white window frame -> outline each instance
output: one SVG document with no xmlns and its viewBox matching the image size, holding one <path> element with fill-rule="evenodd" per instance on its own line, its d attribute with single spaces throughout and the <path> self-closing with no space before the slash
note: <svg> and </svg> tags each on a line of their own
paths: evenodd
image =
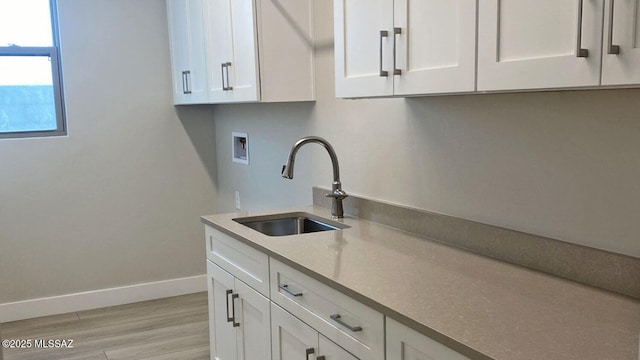
<svg viewBox="0 0 640 360">
<path fill-rule="evenodd" d="M 10 46 L 0 46 L 0 56 L 34 56 L 47 57 L 51 60 L 52 80 L 55 106 L 56 120 L 56 130 L 42 130 L 15 132 L 0 132 L 0 139 L 11 138 L 39 137 L 54 136 L 62 136 L 67 134 L 65 111 L 62 71 L 60 60 L 60 44 L 58 27 L 57 8 L 57 0 L 49 0 L 50 8 L 52 32 L 52 47 L 32 47 Z"/>
</svg>

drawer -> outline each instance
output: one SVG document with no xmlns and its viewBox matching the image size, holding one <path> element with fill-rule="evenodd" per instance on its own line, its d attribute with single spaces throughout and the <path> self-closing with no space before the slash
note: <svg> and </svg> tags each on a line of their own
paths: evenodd
<svg viewBox="0 0 640 360">
<path fill-rule="evenodd" d="M 384 318 L 382 314 L 326 285 L 272 258 L 270 262 L 271 277 L 271 300 L 305 322 L 322 334 L 360 359 L 384 360 Z"/>
<path fill-rule="evenodd" d="M 267 255 L 216 229 L 209 226 L 205 226 L 207 258 L 263 295 L 269 297 L 269 263 Z"/>
</svg>

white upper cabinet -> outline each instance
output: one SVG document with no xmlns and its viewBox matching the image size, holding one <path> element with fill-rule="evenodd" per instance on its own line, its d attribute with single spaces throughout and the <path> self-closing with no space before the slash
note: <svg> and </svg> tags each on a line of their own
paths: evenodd
<svg viewBox="0 0 640 360">
<path fill-rule="evenodd" d="M 558 88 L 598 86 L 600 82 L 603 5 L 603 0 L 483 0 L 479 2 L 478 47 L 478 73 L 477 86 L 479 91 Z"/>
<path fill-rule="evenodd" d="M 639 0 L 605 0 L 605 7 L 603 49 L 602 85 L 629 85 L 640 84 L 640 7 Z"/>
<path fill-rule="evenodd" d="M 313 0 L 167 0 L 172 60 L 175 104 L 204 103 L 313 101 L 315 97 L 313 6 Z"/>
<path fill-rule="evenodd" d="M 205 0 L 206 15 L 208 19 L 209 28 L 207 40 L 208 65 L 209 71 L 209 98 L 212 103 L 229 102 L 247 102 L 260 100 L 256 31 L 255 9 L 253 0 Z"/>
<path fill-rule="evenodd" d="M 202 6 L 202 0 L 167 0 L 167 8 L 169 31 L 174 104 L 195 104 L 208 102 L 207 87 L 207 71 L 205 57 L 205 30 L 203 21 Z"/>
<path fill-rule="evenodd" d="M 336 97 L 366 97 L 464 92 L 475 91 L 476 0 L 334 0 L 335 67 Z"/>
<path fill-rule="evenodd" d="M 204 0 L 207 26 L 207 39 L 209 98 L 210 103 L 249 102 L 310 101 L 315 99 L 314 78 L 314 36 L 312 16 L 313 12 L 313 0 Z"/>
</svg>

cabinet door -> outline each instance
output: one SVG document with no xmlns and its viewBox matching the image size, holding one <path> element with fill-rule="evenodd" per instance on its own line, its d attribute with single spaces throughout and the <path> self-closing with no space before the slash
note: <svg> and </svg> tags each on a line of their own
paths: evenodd
<svg viewBox="0 0 640 360">
<path fill-rule="evenodd" d="M 175 104 L 183 104 L 204 103 L 208 102 L 205 51 L 205 32 L 203 20 L 201 0 L 167 0 L 168 27 L 169 27 L 173 90 Z"/>
<path fill-rule="evenodd" d="M 617 85 L 640 84 L 640 7 L 639 0 L 607 0 L 605 3 L 605 11 L 603 47 L 602 85 Z"/>
<path fill-rule="evenodd" d="M 273 360 L 292 360 L 313 359 L 320 354 L 317 353 L 318 347 L 318 333 L 313 329 L 275 304 L 271 303 L 271 319 L 272 357 Z"/>
<path fill-rule="evenodd" d="M 210 70 L 208 74 L 208 94 L 210 102 L 214 103 L 219 102 L 223 102 L 227 97 L 225 73 L 226 67 L 226 62 L 231 60 L 232 54 L 230 4 L 230 0 L 204 0 L 205 4 L 205 12 L 207 19 L 207 53 L 208 67 Z"/>
<path fill-rule="evenodd" d="M 392 319 L 387 318 L 386 328 L 387 338 L 387 353 L 386 360 L 469 360 L 468 358 L 429 338 L 403 325 Z"/>
<path fill-rule="evenodd" d="M 400 33 L 395 35 L 397 68 L 401 73 L 394 78 L 394 95 L 408 95 L 438 93 L 467 92 L 475 91 L 476 27 L 476 0 L 395 0 L 394 26 Z"/>
<path fill-rule="evenodd" d="M 335 58 L 335 84 L 337 97 L 347 97 L 388 96 L 393 94 L 393 70 L 392 57 L 393 35 L 393 0 L 334 0 L 334 36 Z"/>
<path fill-rule="evenodd" d="M 237 329 L 238 360 L 267 360 L 271 359 L 270 326 L 270 301 L 259 293 L 237 279 L 235 279 L 235 288 L 239 298 L 235 300 L 235 311 L 236 321 L 241 324 Z"/>
<path fill-rule="evenodd" d="M 209 98 L 213 103 L 236 102 L 250 102 L 260 100 L 259 92 L 256 25 L 256 9 L 254 0 L 207 0 L 208 30 L 208 42 L 209 63 L 212 70 L 209 75 Z"/>
<path fill-rule="evenodd" d="M 478 47 L 478 90 L 538 89 L 589 86 L 598 85 L 600 78 L 603 2 L 598 0 L 483 0 L 479 2 Z"/>
<path fill-rule="evenodd" d="M 357 358 L 328 339 L 324 336 L 320 334 L 319 337 L 319 354 L 324 356 L 324 360 L 359 360 Z"/>
<path fill-rule="evenodd" d="M 212 360 L 233 360 L 238 359 L 236 337 L 236 331 L 233 325 L 233 321 L 228 321 L 233 315 L 230 308 L 233 301 L 234 277 L 210 261 L 207 261 L 209 312 L 210 349 Z"/>
</svg>

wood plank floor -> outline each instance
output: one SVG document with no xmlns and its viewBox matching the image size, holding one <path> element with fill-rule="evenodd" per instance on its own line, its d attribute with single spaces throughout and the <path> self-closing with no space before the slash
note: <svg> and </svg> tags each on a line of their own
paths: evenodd
<svg viewBox="0 0 640 360">
<path fill-rule="evenodd" d="M 157 360 L 204 360 L 209 358 L 207 292 L 193 294 L 105 308 L 5 323 L 2 324 L 2 335 L 4 339 L 31 339 L 34 345 L 36 339 L 73 340 L 73 349 L 40 348 L 22 349 L 4 349 L 5 360 Z"/>
</svg>

